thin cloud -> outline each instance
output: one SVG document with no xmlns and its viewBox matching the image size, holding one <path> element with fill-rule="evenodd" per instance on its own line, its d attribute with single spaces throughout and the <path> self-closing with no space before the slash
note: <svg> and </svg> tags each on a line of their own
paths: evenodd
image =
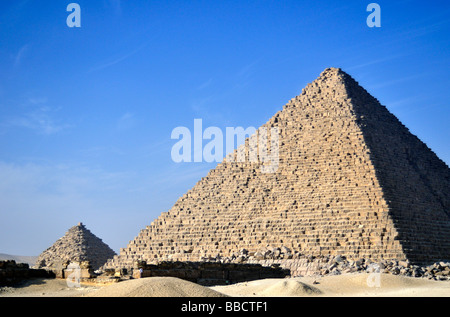
<svg viewBox="0 0 450 317">
<path fill-rule="evenodd" d="M 401 83 L 415 79 L 420 78 L 424 75 L 423 74 L 419 74 L 417 75 L 407 76 L 395 79 L 389 81 L 385 81 L 375 84 L 369 85 L 371 84 L 366 85 L 371 89 L 377 89 L 382 88 L 388 86 L 396 85 L 400 83 Z"/>
<path fill-rule="evenodd" d="M 45 97 L 30 97 L 32 98 L 28 98 L 28 102 L 31 104 L 36 105 L 43 104 L 47 103 L 48 99 Z"/>
<path fill-rule="evenodd" d="M 61 224 L 62 219 L 69 223 L 78 223 L 80 219 L 92 221 L 105 215 L 123 212 L 134 213 L 128 209 L 131 204 L 136 208 L 137 202 L 133 200 L 134 196 L 124 198 L 123 193 L 133 184 L 140 180 L 134 172 L 112 172 L 88 167 L 77 164 L 65 164 L 7 163 L 0 160 L 0 208 L 4 211 L 0 225 L 0 249 L 15 248 L 23 248 L 23 241 L 28 241 L 26 247 L 37 249 L 31 254 L 38 254 L 43 250 L 46 243 L 38 241 L 48 235 L 48 231 L 39 233 L 34 231 L 33 224 L 40 222 L 47 224 L 51 223 L 49 230 L 56 230 Z M 30 235 L 29 239 L 34 238 L 33 243 L 23 238 L 23 234 Z M 22 239 L 15 239 L 16 232 L 20 233 Z M 144 205 L 140 201 L 140 206 Z M 18 223 L 21 227 L 19 231 Z"/>
<path fill-rule="evenodd" d="M 263 58 L 260 58 L 248 64 L 243 67 L 237 72 L 237 76 L 239 77 L 248 78 L 253 72 L 254 66 L 258 64 L 262 59 Z"/>
<path fill-rule="evenodd" d="M 14 55 L 14 67 L 19 67 L 22 62 L 23 59 L 27 53 L 27 52 L 29 49 L 30 44 L 26 44 L 22 46 L 17 53 L 17 54 Z"/>
<path fill-rule="evenodd" d="M 139 156 L 141 158 L 153 158 L 158 153 L 164 152 L 168 154 L 170 156 L 171 149 L 174 144 L 174 140 L 173 140 L 168 137 L 161 140 L 148 145 L 143 146 L 141 149 Z"/>
<path fill-rule="evenodd" d="M 345 70 L 350 71 L 348 70 L 353 70 L 366 67 L 385 62 L 390 61 L 395 59 L 404 57 L 412 54 L 399 54 L 397 55 L 390 56 L 383 58 L 379 59 L 370 61 L 363 63 L 354 65 L 349 67 L 345 67 Z"/>
<path fill-rule="evenodd" d="M 93 158 L 97 158 L 105 156 L 118 155 L 123 156 L 121 155 L 125 155 L 125 152 L 118 148 L 113 146 L 95 146 L 93 147 L 86 148 L 78 151 L 83 157 L 92 159 Z"/>
<path fill-rule="evenodd" d="M 111 8 L 113 8 L 112 9 L 114 13 L 115 14 L 120 16 L 122 13 L 122 11 L 121 0 L 108 0 L 107 2 L 107 6 Z"/>
<path fill-rule="evenodd" d="M 396 108 L 409 107 L 414 104 L 425 101 L 424 95 L 416 95 L 412 96 L 396 100 L 395 100 L 386 104 L 390 107 L 388 108 Z"/>
<path fill-rule="evenodd" d="M 89 73 L 97 71 L 110 67 L 119 63 L 125 60 L 134 55 L 142 49 L 145 45 L 143 45 L 129 53 L 126 54 L 112 60 L 104 62 L 101 64 L 95 67 L 91 68 L 88 72 Z"/>
<path fill-rule="evenodd" d="M 236 81 L 235 85 L 233 89 L 241 89 L 247 86 L 251 82 L 255 72 L 255 66 L 260 63 L 263 59 L 262 57 L 242 67 L 236 74 Z"/>
<path fill-rule="evenodd" d="M 39 108 L 19 116 L 13 117 L 8 119 L 2 123 L 2 128 L 24 128 L 36 131 L 38 134 L 49 135 L 59 132 L 64 129 L 72 127 L 71 125 L 58 123 L 60 122 L 53 118 L 55 110 L 47 106 L 43 106 Z"/>
<path fill-rule="evenodd" d="M 443 10 L 436 14 L 431 16 L 427 16 L 423 20 L 418 20 L 412 19 L 413 23 L 404 29 L 400 31 L 397 35 L 404 39 L 410 39 L 423 36 L 438 31 L 442 30 L 442 27 L 448 24 L 450 20 L 448 17 L 450 10 Z"/>
<path fill-rule="evenodd" d="M 210 96 L 206 96 L 208 97 L 197 98 L 191 101 L 191 105 L 190 105 L 193 112 L 194 112 L 198 115 L 205 115 L 205 114 L 210 107 L 211 109 L 211 104 L 213 100 L 213 97 Z"/>
<path fill-rule="evenodd" d="M 33 163 L 17 164 L 8 163 L 0 161 L 0 171 L 3 176 L 0 182 L 0 186 L 1 192 L 15 191 L 18 195 L 23 194 L 27 191 L 43 195 L 56 196 L 60 195 L 70 197 L 90 196 L 94 193 L 99 192 L 106 192 L 112 190 L 122 190 L 126 181 L 133 180 L 137 175 L 133 172 L 113 172 L 72 163 L 60 164 L 39 164 Z"/>
<path fill-rule="evenodd" d="M 210 79 L 204 82 L 197 87 L 197 90 L 202 90 L 206 88 L 211 85 L 212 81 L 213 81 L 211 77 Z"/>
<path fill-rule="evenodd" d="M 119 118 L 117 125 L 117 128 L 120 130 L 127 130 L 131 128 L 135 125 L 136 121 L 135 116 L 133 113 L 127 112 Z"/>
</svg>

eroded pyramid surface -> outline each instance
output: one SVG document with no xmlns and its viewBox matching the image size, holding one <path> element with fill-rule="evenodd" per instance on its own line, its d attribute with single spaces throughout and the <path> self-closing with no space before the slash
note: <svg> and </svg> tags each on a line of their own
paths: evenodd
<svg viewBox="0 0 450 317">
<path fill-rule="evenodd" d="M 220 255 L 226 257 L 243 248 L 255 252 L 266 246 L 285 247 L 312 256 L 343 255 L 350 259 L 365 258 L 374 260 L 391 259 L 407 259 L 413 262 L 430 262 L 450 258 L 450 169 L 422 142 L 408 131 L 404 125 L 351 77 L 339 68 L 328 68 L 314 81 L 306 86 L 300 95 L 292 99 L 262 127 L 277 127 L 279 132 L 279 164 L 275 173 L 261 173 L 261 162 L 221 162 L 176 202 L 168 212 L 164 212 L 148 226 L 117 255 L 105 267 L 131 267 L 136 260 L 197 260 L 203 257 Z"/>
<path fill-rule="evenodd" d="M 36 267 L 41 268 L 56 268 L 61 265 L 68 262 L 80 262 L 89 261 L 94 270 L 100 268 L 105 262 L 116 254 L 111 248 L 95 235 L 81 223 L 70 228 L 63 237 L 59 239 L 50 247 L 40 254 L 36 262 Z"/>
</svg>

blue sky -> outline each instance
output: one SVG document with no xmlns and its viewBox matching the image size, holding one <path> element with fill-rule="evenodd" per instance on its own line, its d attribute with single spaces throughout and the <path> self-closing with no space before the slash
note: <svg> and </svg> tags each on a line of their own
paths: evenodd
<svg viewBox="0 0 450 317">
<path fill-rule="evenodd" d="M 172 130 L 179 126 L 193 127 L 194 118 L 202 118 L 204 127 L 259 127 L 327 67 L 340 67 L 353 77 L 393 113 L 450 166 L 450 75 L 450 5 L 448 1 L 377 1 L 381 8 L 381 28 L 369 28 L 366 23 L 368 1 L 194 1 L 125 1 L 117 0 L 77 1 L 81 8 L 81 28 L 69 28 L 66 24 L 68 1 L 0 1 L 0 253 L 36 256 L 80 221 L 118 252 L 162 212 L 166 210 L 217 163 L 173 163 L 170 148 L 177 142 L 170 138 Z"/>
</svg>

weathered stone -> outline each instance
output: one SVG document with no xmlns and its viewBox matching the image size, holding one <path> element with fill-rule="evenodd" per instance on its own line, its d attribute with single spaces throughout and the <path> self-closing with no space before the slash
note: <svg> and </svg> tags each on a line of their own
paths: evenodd
<svg viewBox="0 0 450 317">
<path fill-rule="evenodd" d="M 397 267 L 392 268 L 392 270 L 390 271 L 393 275 L 397 275 L 401 273 L 399 272 L 401 272 L 399 267 L 395 266 Z"/>
<path fill-rule="evenodd" d="M 167 276 L 176 277 L 198 283 L 204 285 L 220 285 L 267 278 L 283 278 L 290 275 L 289 270 L 278 267 L 264 267 L 258 264 L 238 264 L 234 263 L 230 264 L 215 262 L 183 262 L 166 261 L 153 265 L 148 265 L 140 261 L 140 267 L 133 270 L 133 277 L 137 278 L 157 276 Z"/>
<path fill-rule="evenodd" d="M 359 259 L 355 261 L 355 265 L 358 267 L 362 265 L 364 263 L 364 259 Z"/>
<path fill-rule="evenodd" d="M 254 257 L 256 260 L 263 260 L 265 258 L 263 253 L 259 252 L 255 252 Z"/>
<path fill-rule="evenodd" d="M 334 257 L 334 261 L 337 263 L 340 263 L 344 261 L 344 258 L 340 255 L 338 255 Z"/>
<path fill-rule="evenodd" d="M 134 260 L 175 260 L 192 261 L 218 254 L 225 258 L 240 257 L 238 250 L 245 248 L 250 254 L 269 246 L 266 259 L 287 261 L 279 248 L 283 246 L 311 257 L 306 260 L 313 263 L 315 257 L 330 257 L 340 254 L 350 260 L 366 259 L 376 262 L 383 260 L 409 261 L 416 264 L 432 263 L 448 259 L 450 252 L 450 223 L 449 216 L 450 196 L 450 168 L 415 136 L 393 115 L 352 78 L 340 69 L 328 68 L 314 81 L 306 86 L 300 95 L 292 99 L 260 128 L 277 128 L 279 151 L 276 170 L 266 174 L 260 169 L 270 162 L 248 161 L 248 155 L 253 149 L 251 140 L 257 133 L 221 162 L 175 203 L 170 210 L 161 214 L 155 221 L 145 228 L 116 256 L 106 264 L 104 268 L 131 267 Z M 235 159 L 240 152 L 247 152 L 247 160 L 241 163 Z M 189 247 L 190 253 L 177 253 L 176 249 Z M 392 262 L 385 268 L 396 268 L 397 263 Z M 365 269 L 365 263 L 358 263 L 360 269 Z"/>
<path fill-rule="evenodd" d="M 65 269 L 70 262 L 77 262 L 82 269 L 98 269 L 109 259 L 115 255 L 114 251 L 100 239 L 93 234 L 81 223 L 69 229 L 63 237 L 59 239 L 50 247 L 40 254 L 36 262 L 36 268 L 41 268 L 52 269 L 60 271 Z"/>
<path fill-rule="evenodd" d="M 54 278 L 55 274 L 52 272 L 46 270 L 29 268 L 29 265 L 25 263 L 17 263 L 13 260 L 7 260 L 5 261 L 0 261 L 0 286 L 13 286 L 27 279 L 32 278 Z"/>
</svg>

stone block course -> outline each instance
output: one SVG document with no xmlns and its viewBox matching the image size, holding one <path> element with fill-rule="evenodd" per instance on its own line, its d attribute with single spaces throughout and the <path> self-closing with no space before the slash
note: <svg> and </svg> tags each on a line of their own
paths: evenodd
<svg viewBox="0 0 450 317">
<path fill-rule="evenodd" d="M 256 263 L 248 263 L 244 264 L 232 263 L 222 263 L 217 261 L 211 262 L 206 261 L 196 262 L 163 261 L 156 264 L 148 264 L 143 261 L 138 261 L 134 263 L 132 276 L 135 278 L 140 278 L 160 276 L 165 276 L 176 277 L 194 282 L 203 285 L 224 285 L 266 278 L 284 278 L 290 276 L 290 270 L 278 267 L 266 267 Z"/>
<path fill-rule="evenodd" d="M 5 261 L 0 261 L 0 286 L 14 286 L 23 281 L 28 279 L 35 278 L 54 278 L 55 276 L 52 272 L 42 269 L 35 269 L 29 268 L 29 265 L 25 263 L 17 263 L 13 260 L 7 260 Z"/>
<path fill-rule="evenodd" d="M 64 236 L 59 239 L 51 246 L 40 254 L 36 262 L 36 268 L 46 268 L 60 271 L 60 270 L 64 268 L 71 262 L 80 262 L 78 263 L 88 262 L 92 267 L 95 270 L 99 269 L 106 261 L 114 256 L 115 252 L 99 238 L 97 237 L 81 223 L 69 229 Z"/>
<path fill-rule="evenodd" d="M 117 255 L 106 263 L 104 268 L 132 267 L 134 261 L 194 261 L 215 256 L 227 257 L 244 248 L 255 254 L 266 246 L 280 247 L 285 246 L 299 253 L 318 257 L 342 255 L 351 260 L 362 258 L 374 261 L 391 260 L 407 260 L 420 264 L 450 259 L 450 169 L 426 145 L 413 135 L 394 116 L 351 77 L 340 69 L 328 68 L 316 80 L 305 87 L 300 95 L 292 99 L 263 126 L 279 128 L 279 169 L 273 173 L 260 173 L 260 162 L 221 162 L 176 202 L 171 209 L 163 213 L 148 226 Z M 248 139 L 243 146 L 248 152 Z"/>
</svg>

